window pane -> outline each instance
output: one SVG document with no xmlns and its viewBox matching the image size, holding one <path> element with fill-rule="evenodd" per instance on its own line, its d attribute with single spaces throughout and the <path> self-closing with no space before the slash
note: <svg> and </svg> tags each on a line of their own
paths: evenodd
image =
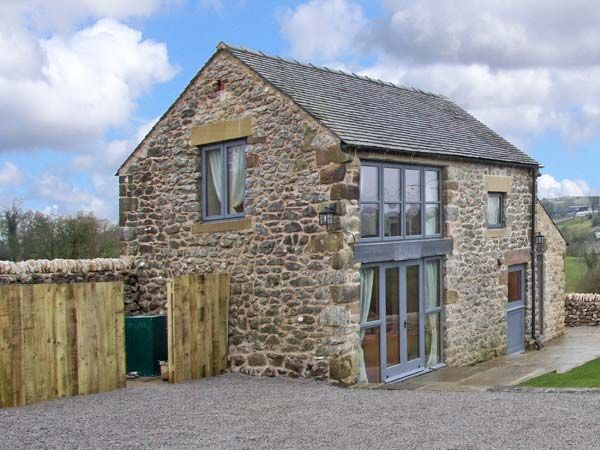
<svg viewBox="0 0 600 450">
<path fill-rule="evenodd" d="M 362 204 L 361 207 L 361 237 L 377 237 L 379 234 L 379 206 L 375 204 Z"/>
<path fill-rule="evenodd" d="M 420 354 L 420 342 L 419 319 L 420 314 L 419 295 L 420 295 L 419 276 L 420 269 L 418 265 L 406 266 L 406 283 L 407 335 L 408 361 L 419 358 Z"/>
<path fill-rule="evenodd" d="M 385 270 L 385 288 L 386 296 L 385 300 L 386 310 L 386 335 L 387 357 L 387 365 L 392 366 L 400 363 L 400 313 L 399 278 L 399 269 L 397 268 L 390 268 Z"/>
<path fill-rule="evenodd" d="M 440 362 L 441 344 L 440 321 L 440 312 L 431 313 L 426 316 L 425 323 L 425 354 L 426 368 L 437 364 Z"/>
<path fill-rule="evenodd" d="M 508 278 L 508 302 L 519 301 L 524 300 L 522 293 L 522 273 L 519 269 L 518 271 L 509 271 Z"/>
<path fill-rule="evenodd" d="M 401 202 L 400 173 L 400 169 L 390 168 L 384 168 L 384 202 L 396 203 Z"/>
<path fill-rule="evenodd" d="M 236 214 L 243 213 L 244 209 L 244 165 L 245 154 L 243 145 L 236 145 L 227 148 L 227 155 L 228 193 L 228 214 Z"/>
<path fill-rule="evenodd" d="M 495 226 L 499 226 L 502 224 L 501 203 L 501 196 L 498 194 L 488 194 L 487 221 L 488 225 Z"/>
<path fill-rule="evenodd" d="M 421 204 L 412 204 L 410 205 L 406 205 L 406 236 L 421 235 Z"/>
<path fill-rule="evenodd" d="M 377 201 L 379 198 L 378 191 L 379 193 L 379 178 L 378 167 L 368 166 L 361 166 L 360 183 L 360 197 L 361 201 Z"/>
<path fill-rule="evenodd" d="M 384 232 L 386 237 L 395 236 L 401 236 L 401 209 L 400 205 L 386 204 L 384 206 Z"/>
<path fill-rule="evenodd" d="M 440 217 L 439 205 L 435 204 L 426 205 L 426 212 L 425 221 L 426 231 L 426 235 L 435 235 L 440 234 Z"/>
<path fill-rule="evenodd" d="M 222 190 L 222 166 L 221 149 L 206 151 L 206 165 L 207 165 L 205 173 L 206 179 L 206 212 L 207 216 L 221 215 L 221 203 L 223 195 Z"/>
<path fill-rule="evenodd" d="M 361 281 L 361 311 L 360 324 L 365 323 L 370 321 L 379 320 L 379 268 L 371 268 L 361 269 L 360 273 Z"/>
<path fill-rule="evenodd" d="M 440 280 L 440 260 L 432 260 L 425 263 L 425 282 L 426 290 L 425 307 L 426 309 L 433 308 L 440 306 L 440 288 L 439 284 Z"/>
<path fill-rule="evenodd" d="M 435 171 L 425 171 L 425 185 L 426 201 L 435 202 L 439 201 L 439 172 Z"/>
<path fill-rule="evenodd" d="M 405 171 L 405 189 L 406 201 L 421 201 L 421 191 L 420 170 L 411 170 L 409 169 Z"/>
<path fill-rule="evenodd" d="M 362 346 L 364 361 L 364 369 L 366 373 L 366 380 L 360 379 L 361 382 L 367 381 L 370 383 L 380 383 L 380 327 L 375 327 L 361 330 L 361 335 L 363 335 L 362 342 Z M 361 378 L 365 375 L 361 374 Z"/>
</svg>

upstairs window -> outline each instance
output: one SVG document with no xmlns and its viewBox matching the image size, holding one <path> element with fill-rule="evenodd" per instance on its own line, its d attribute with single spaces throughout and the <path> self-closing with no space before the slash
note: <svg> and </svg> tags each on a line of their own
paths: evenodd
<svg viewBox="0 0 600 450">
<path fill-rule="evenodd" d="M 382 240 L 441 237 L 441 174 L 440 169 L 436 168 L 365 162 L 361 165 L 360 188 L 361 233 L 362 239 Z"/>
<path fill-rule="evenodd" d="M 204 220 L 238 218 L 244 216 L 245 172 L 245 141 L 239 141 L 229 142 L 201 147 L 202 157 L 202 178 L 203 182 L 202 197 L 202 211 Z"/>
<path fill-rule="evenodd" d="M 488 200 L 486 216 L 487 216 L 487 224 L 488 228 L 503 228 L 505 224 L 504 219 L 504 196 L 502 193 L 494 192 L 490 192 L 488 195 Z"/>
</svg>

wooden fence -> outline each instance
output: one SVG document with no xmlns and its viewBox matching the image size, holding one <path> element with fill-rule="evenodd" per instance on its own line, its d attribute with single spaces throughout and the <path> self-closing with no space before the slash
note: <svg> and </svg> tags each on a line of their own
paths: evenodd
<svg viewBox="0 0 600 450">
<path fill-rule="evenodd" d="M 0 285 L 0 407 L 18 406 L 73 395 L 102 392 L 125 386 L 124 309 L 123 282 L 39 284 L 31 285 Z"/>
<path fill-rule="evenodd" d="M 230 279 L 229 274 L 208 274 L 206 275 L 188 275 L 176 277 L 168 282 L 168 343 L 169 381 L 173 383 L 217 375 L 226 370 L 228 347 L 228 322 Z"/>
</svg>

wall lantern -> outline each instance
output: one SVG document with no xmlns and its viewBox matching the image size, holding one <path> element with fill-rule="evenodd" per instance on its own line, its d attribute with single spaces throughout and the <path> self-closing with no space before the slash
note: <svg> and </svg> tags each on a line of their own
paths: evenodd
<svg viewBox="0 0 600 450">
<path fill-rule="evenodd" d="M 546 249 L 545 236 L 540 233 L 536 233 L 535 240 L 536 252 L 539 254 L 544 253 Z"/>
<path fill-rule="evenodd" d="M 336 210 L 335 206 L 327 206 L 320 212 L 319 213 L 319 225 L 325 225 L 327 226 L 333 224 L 333 216 L 336 215 Z"/>
</svg>

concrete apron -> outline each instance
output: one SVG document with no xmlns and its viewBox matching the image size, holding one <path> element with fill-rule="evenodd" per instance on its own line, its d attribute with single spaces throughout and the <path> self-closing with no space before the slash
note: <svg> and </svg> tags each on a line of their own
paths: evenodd
<svg viewBox="0 0 600 450">
<path fill-rule="evenodd" d="M 453 368 L 443 368 L 433 372 L 401 382 L 392 384 L 367 385 L 376 389 L 405 390 L 481 391 L 516 386 L 529 379 L 554 371 L 562 373 L 596 358 L 600 357 L 600 327 L 579 327 L 577 328 L 568 328 L 566 334 L 547 343 L 541 351 L 534 350 L 512 355 L 505 356 L 472 366 Z"/>
</svg>

